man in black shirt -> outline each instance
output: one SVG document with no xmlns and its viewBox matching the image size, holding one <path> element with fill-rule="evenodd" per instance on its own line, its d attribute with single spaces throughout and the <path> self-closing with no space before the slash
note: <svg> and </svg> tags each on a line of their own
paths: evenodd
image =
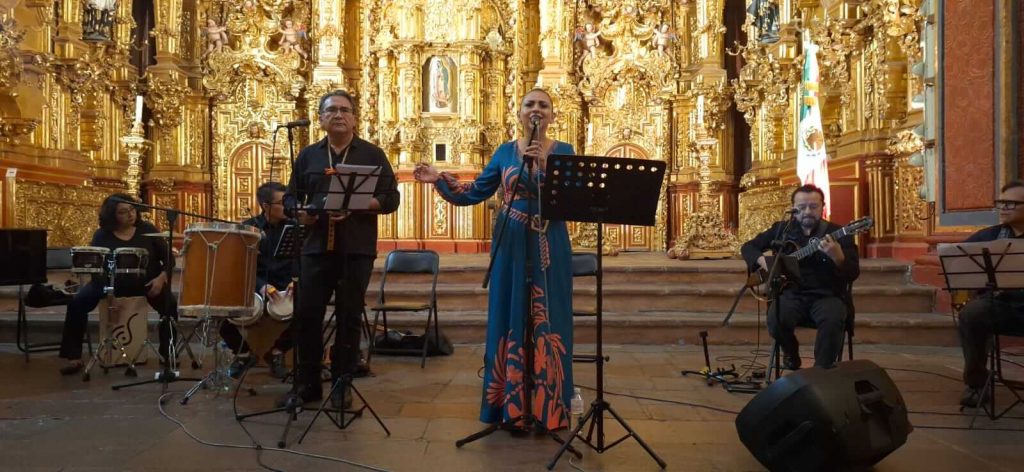
<svg viewBox="0 0 1024 472">
<path fill-rule="evenodd" d="M 284 226 L 296 223 L 285 215 L 283 201 L 286 187 L 278 182 L 266 182 L 257 189 L 256 197 L 261 209 L 261 214 L 246 220 L 243 224 L 259 228 L 263 234 L 259 244 L 259 250 L 256 269 L 256 289 L 264 300 L 273 299 L 283 296 L 293 278 L 297 274 L 296 261 L 291 258 L 274 258 L 274 252 L 283 234 Z M 230 323 L 221 323 L 220 336 L 236 354 L 236 358 L 227 371 L 230 376 L 236 378 L 248 367 L 256 362 L 249 354 L 249 346 L 243 339 L 238 327 Z M 265 358 L 275 377 L 284 377 L 287 373 L 284 363 L 283 354 L 293 346 L 290 328 L 284 331 L 276 340 L 272 349 Z"/>
<path fill-rule="evenodd" d="M 984 401 L 981 394 L 989 373 L 986 366 L 988 344 L 993 334 L 1024 336 L 1024 290 L 999 291 L 991 297 L 984 293 L 965 304 L 959 313 L 959 330 L 965 362 L 963 377 L 966 388 L 959 403 L 966 407 L 976 407 Z M 999 214 L 1000 224 L 983 229 L 970 236 L 965 242 L 979 242 L 1024 237 L 1024 182 L 1012 181 L 1005 185 L 994 205 Z"/>
<path fill-rule="evenodd" d="M 817 330 L 815 345 L 815 366 L 831 367 L 836 363 L 841 348 L 848 312 L 849 295 L 847 288 L 859 275 L 859 259 L 856 244 L 850 236 L 834 241 L 829 234 L 842 227 L 822 219 L 824 200 L 823 192 L 817 186 L 805 185 L 795 189 L 790 198 L 796 212 L 793 216 L 795 220 L 786 234 L 781 234 L 788 221 L 778 222 L 769 229 L 744 244 L 741 249 L 742 256 L 751 270 L 770 270 L 763 254 L 772 247 L 773 240 L 786 241 L 785 253 L 807 245 L 811 238 L 823 238 L 820 249 L 813 254 L 799 261 L 799 285 L 784 288 L 777 303 L 773 303 L 768 310 L 768 330 L 781 347 L 785 368 L 798 369 L 801 364 L 798 349 L 798 342 L 794 332 L 797 325 L 808 320 L 812 321 Z"/>
<path fill-rule="evenodd" d="M 334 293 L 337 326 L 332 373 L 334 380 L 354 372 L 359 358 L 360 325 L 365 296 L 377 251 L 377 215 L 395 212 L 399 205 L 397 185 L 392 167 L 382 149 L 356 136 L 355 101 L 347 91 L 333 91 L 319 100 L 319 122 L 328 137 L 303 149 L 296 159 L 288 189 L 302 208 L 312 210 L 298 212 L 298 221 L 311 228 L 302 250 L 301 269 L 295 324 L 298 334 L 298 365 L 296 369 L 297 389 L 281 400 L 279 404 L 316 401 L 322 398 L 319 374 L 323 352 L 321 341 L 323 321 L 327 304 Z M 377 166 L 381 171 L 369 206 L 370 212 L 343 213 L 335 211 L 322 212 L 324 201 L 330 180 L 324 174 L 339 164 Z M 347 384 L 333 400 L 336 407 L 351 400 Z"/>
</svg>

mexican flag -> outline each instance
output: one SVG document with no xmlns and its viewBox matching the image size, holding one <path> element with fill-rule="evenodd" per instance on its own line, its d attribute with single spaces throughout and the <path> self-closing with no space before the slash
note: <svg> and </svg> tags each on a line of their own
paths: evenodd
<svg viewBox="0 0 1024 472">
<path fill-rule="evenodd" d="M 828 218 L 830 211 L 830 192 L 827 157 L 825 142 L 819 105 L 819 71 L 816 55 L 819 47 L 809 41 L 803 41 L 804 58 L 798 131 L 797 162 L 796 170 L 802 184 L 812 184 L 821 188 L 824 193 L 824 206 L 823 217 Z"/>
</svg>

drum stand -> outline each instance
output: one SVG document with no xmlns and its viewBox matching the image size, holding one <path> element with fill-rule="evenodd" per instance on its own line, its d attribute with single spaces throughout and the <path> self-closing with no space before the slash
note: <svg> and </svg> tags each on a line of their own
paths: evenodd
<svg viewBox="0 0 1024 472">
<path fill-rule="evenodd" d="M 200 389 L 208 386 L 212 386 L 218 390 L 228 391 L 233 381 L 224 369 L 225 354 L 220 344 L 216 342 L 221 324 L 223 322 L 222 318 L 206 315 L 200 322 L 200 326 L 204 328 L 201 334 L 201 339 L 205 347 L 212 347 L 214 354 L 214 368 L 204 377 L 188 390 L 180 401 L 180 404 L 186 405 L 191 397 L 197 393 Z"/>
<path fill-rule="evenodd" d="M 110 356 L 110 351 L 116 347 L 120 352 L 120 357 L 129 364 L 124 374 L 129 377 L 137 377 L 137 372 L 135 368 L 135 363 L 138 353 L 135 358 L 129 359 L 127 354 L 127 350 L 117 337 L 111 332 L 105 334 L 104 339 L 100 343 L 87 364 L 82 375 L 82 381 L 89 381 L 91 377 L 90 373 L 93 367 L 98 363 L 106 374 L 113 365 Z M 108 320 L 113 318 L 114 303 L 113 302 L 116 280 L 116 276 L 112 276 L 108 278 L 110 284 L 103 288 L 105 296 L 109 298 L 108 302 L 107 311 Z M 108 274 L 115 274 L 116 262 L 112 259 L 107 262 Z M 106 347 L 107 361 L 100 359 L 103 352 Z M 85 281 L 80 280 L 80 286 Z"/>
<path fill-rule="evenodd" d="M 161 313 L 160 324 L 166 323 L 169 331 L 168 350 L 168 355 L 163 364 L 163 369 L 157 372 L 154 379 L 112 386 L 113 390 L 159 382 L 162 386 L 162 391 L 166 393 L 168 383 L 178 381 L 197 381 L 201 379 L 180 377 L 180 373 L 177 369 L 177 346 L 175 340 L 175 334 L 178 330 L 174 318 Z M 133 201 L 114 198 L 119 203 L 124 203 L 139 207 L 153 209 L 165 212 L 168 227 L 166 245 L 166 258 L 164 265 L 166 277 L 167 288 L 169 291 L 173 280 L 172 262 L 173 258 L 173 236 L 177 218 L 181 212 L 174 209 L 143 204 Z M 203 218 L 205 216 L 186 213 L 186 215 Z M 172 302 L 173 298 L 169 296 L 166 300 L 169 306 Z M 147 344 L 152 348 L 152 344 L 147 340 Z M 186 344 L 188 351 L 191 356 L 191 351 Z"/>
</svg>

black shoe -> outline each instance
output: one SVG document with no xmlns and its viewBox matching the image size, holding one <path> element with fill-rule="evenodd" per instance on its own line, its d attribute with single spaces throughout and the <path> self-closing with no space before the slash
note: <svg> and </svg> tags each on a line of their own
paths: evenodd
<svg viewBox="0 0 1024 472">
<path fill-rule="evenodd" d="M 964 391 L 960 399 L 960 405 L 966 408 L 978 408 L 989 402 L 991 398 L 991 392 L 989 391 L 983 399 L 982 394 L 982 388 L 975 388 L 967 387 Z"/>
<path fill-rule="evenodd" d="M 299 387 L 298 391 L 290 391 L 276 400 L 274 405 L 278 408 L 292 408 L 301 405 L 312 403 L 319 403 L 322 399 L 322 392 L 318 385 L 317 387 Z"/>
<path fill-rule="evenodd" d="M 233 379 L 238 379 L 242 374 L 246 370 L 255 364 L 257 360 L 252 356 L 246 356 L 242 357 L 236 356 L 234 360 L 230 365 L 226 373 Z"/>
<path fill-rule="evenodd" d="M 331 404 L 332 408 L 341 410 L 342 409 L 347 410 L 351 408 L 353 403 L 353 395 L 351 385 L 347 380 L 343 384 L 334 389 L 331 396 Z"/>
<path fill-rule="evenodd" d="M 59 371 L 62 376 L 67 376 L 74 375 L 80 372 L 84 367 L 84 363 L 80 362 L 72 362 L 65 366 L 60 368 Z"/>
<path fill-rule="evenodd" d="M 794 371 L 800 369 L 802 361 L 798 354 L 793 354 L 783 353 L 783 368 Z"/>
<path fill-rule="evenodd" d="M 360 359 L 352 375 L 355 378 L 361 378 L 371 376 L 371 371 L 369 365 L 364 358 L 360 358 Z"/>
<path fill-rule="evenodd" d="M 265 362 L 266 361 L 270 371 L 271 376 L 281 379 L 286 378 L 290 372 L 288 368 L 285 365 L 284 353 L 279 352 L 279 353 L 268 352 L 264 357 Z"/>
</svg>

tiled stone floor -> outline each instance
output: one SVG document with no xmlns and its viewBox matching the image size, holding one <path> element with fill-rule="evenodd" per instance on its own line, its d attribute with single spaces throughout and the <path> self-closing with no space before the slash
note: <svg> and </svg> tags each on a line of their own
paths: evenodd
<svg viewBox="0 0 1024 472">
<path fill-rule="evenodd" d="M 9 344 L 0 348 L 0 469 L 23 471 L 187 471 L 262 470 L 256 459 L 277 470 L 367 470 L 354 466 L 284 452 L 215 447 L 199 444 L 159 412 L 160 386 L 151 385 L 114 392 L 109 386 L 125 381 L 120 369 L 104 375 L 97 369 L 90 383 L 57 375 L 58 362 L 53 354 L 34 355 L 28 364 Z M 395 471 L 541 471 L 557 450 L 557 444 L 544 437 L 514 437 L 502 431 L 457 450 L 454 441 L 480 429 L 478 415 L 482 345 L 458 345 L 454 356 L 430 359 L 421 371 L 418 359 L 378 356 L 373 362 L 374 377 L 356 381 L 392 432 L 388 438 L 368 414 L 341 432 L 322 417 L 302 444 L 294 443 L 314 414 L 303 412 L 289 434 L 289 450 L 344 459 Z M 701 404 L 738 412 L 751 397 L 705 386 L 701 380 L 679 376 L 680 369 L 699 369 L 704 362 L 697 346 L 648 346 L 628 345 L 607 347 L 612 359 L 606 368 L 607 390 L 653 399 L 608 395 L 610 403 L 668 464 L 668 470 L 721 471 L 764 470 L 738 440 L 732 414 L 701 408 Z M 857 358 L 872 360 L 889 369 L 913 413 L 910 420 L 918 426 L 904 446 L 875 466 L 878 471 L 947 471 L 1022 470 L 1024 432 L 990 429 L 1024 429 L 1024 419 L 977 420 L 976 426 L 987 430 L 932 429 L 924 426 L 965 427 L 971 418 L 958 414 L 960 353 L 954 348 L 858 345 Z M 233 418 L 231 397 L 202 392 L 184 407 L 177 402 L 192 382 L 171 383 L 166 411 L 204 441 L 243 446 L 254 444 Z M 633 440 L 628 440 L 601 455 L 586 449 L 579 467 L 587 471 L 656 471 L 657 466 Z M 271 382 L 262 369 L 254 369 L 249 378 L 258 395 L 240 394 L 237 408 L 243 412 L 267 408 L 287 386 Z M 264 448 L 274 448 L 286 417 L 280 413 L 245 421 L 250 433 Z M 577 385 L 595 385 L 593 365 L 576 364 L 575 371 Z M 746 355 L 750 347 L 711 347 L 713 356 Z M 623 432 L 610 418 L 606 420 L 609 442 Z M 554 470 L 573 471 L 566 454 Z M 154 365 L 140 368 L 141 376 L 152 376 Z M 1009 415 L 1024 418 L 1024 405 Z M 588 403 L 594 392 L 583 390 Z M 895 369 L 920 369 L 932 374 Z M 592 346 L 578 346 L 581 353 Z"/>
</svg>

